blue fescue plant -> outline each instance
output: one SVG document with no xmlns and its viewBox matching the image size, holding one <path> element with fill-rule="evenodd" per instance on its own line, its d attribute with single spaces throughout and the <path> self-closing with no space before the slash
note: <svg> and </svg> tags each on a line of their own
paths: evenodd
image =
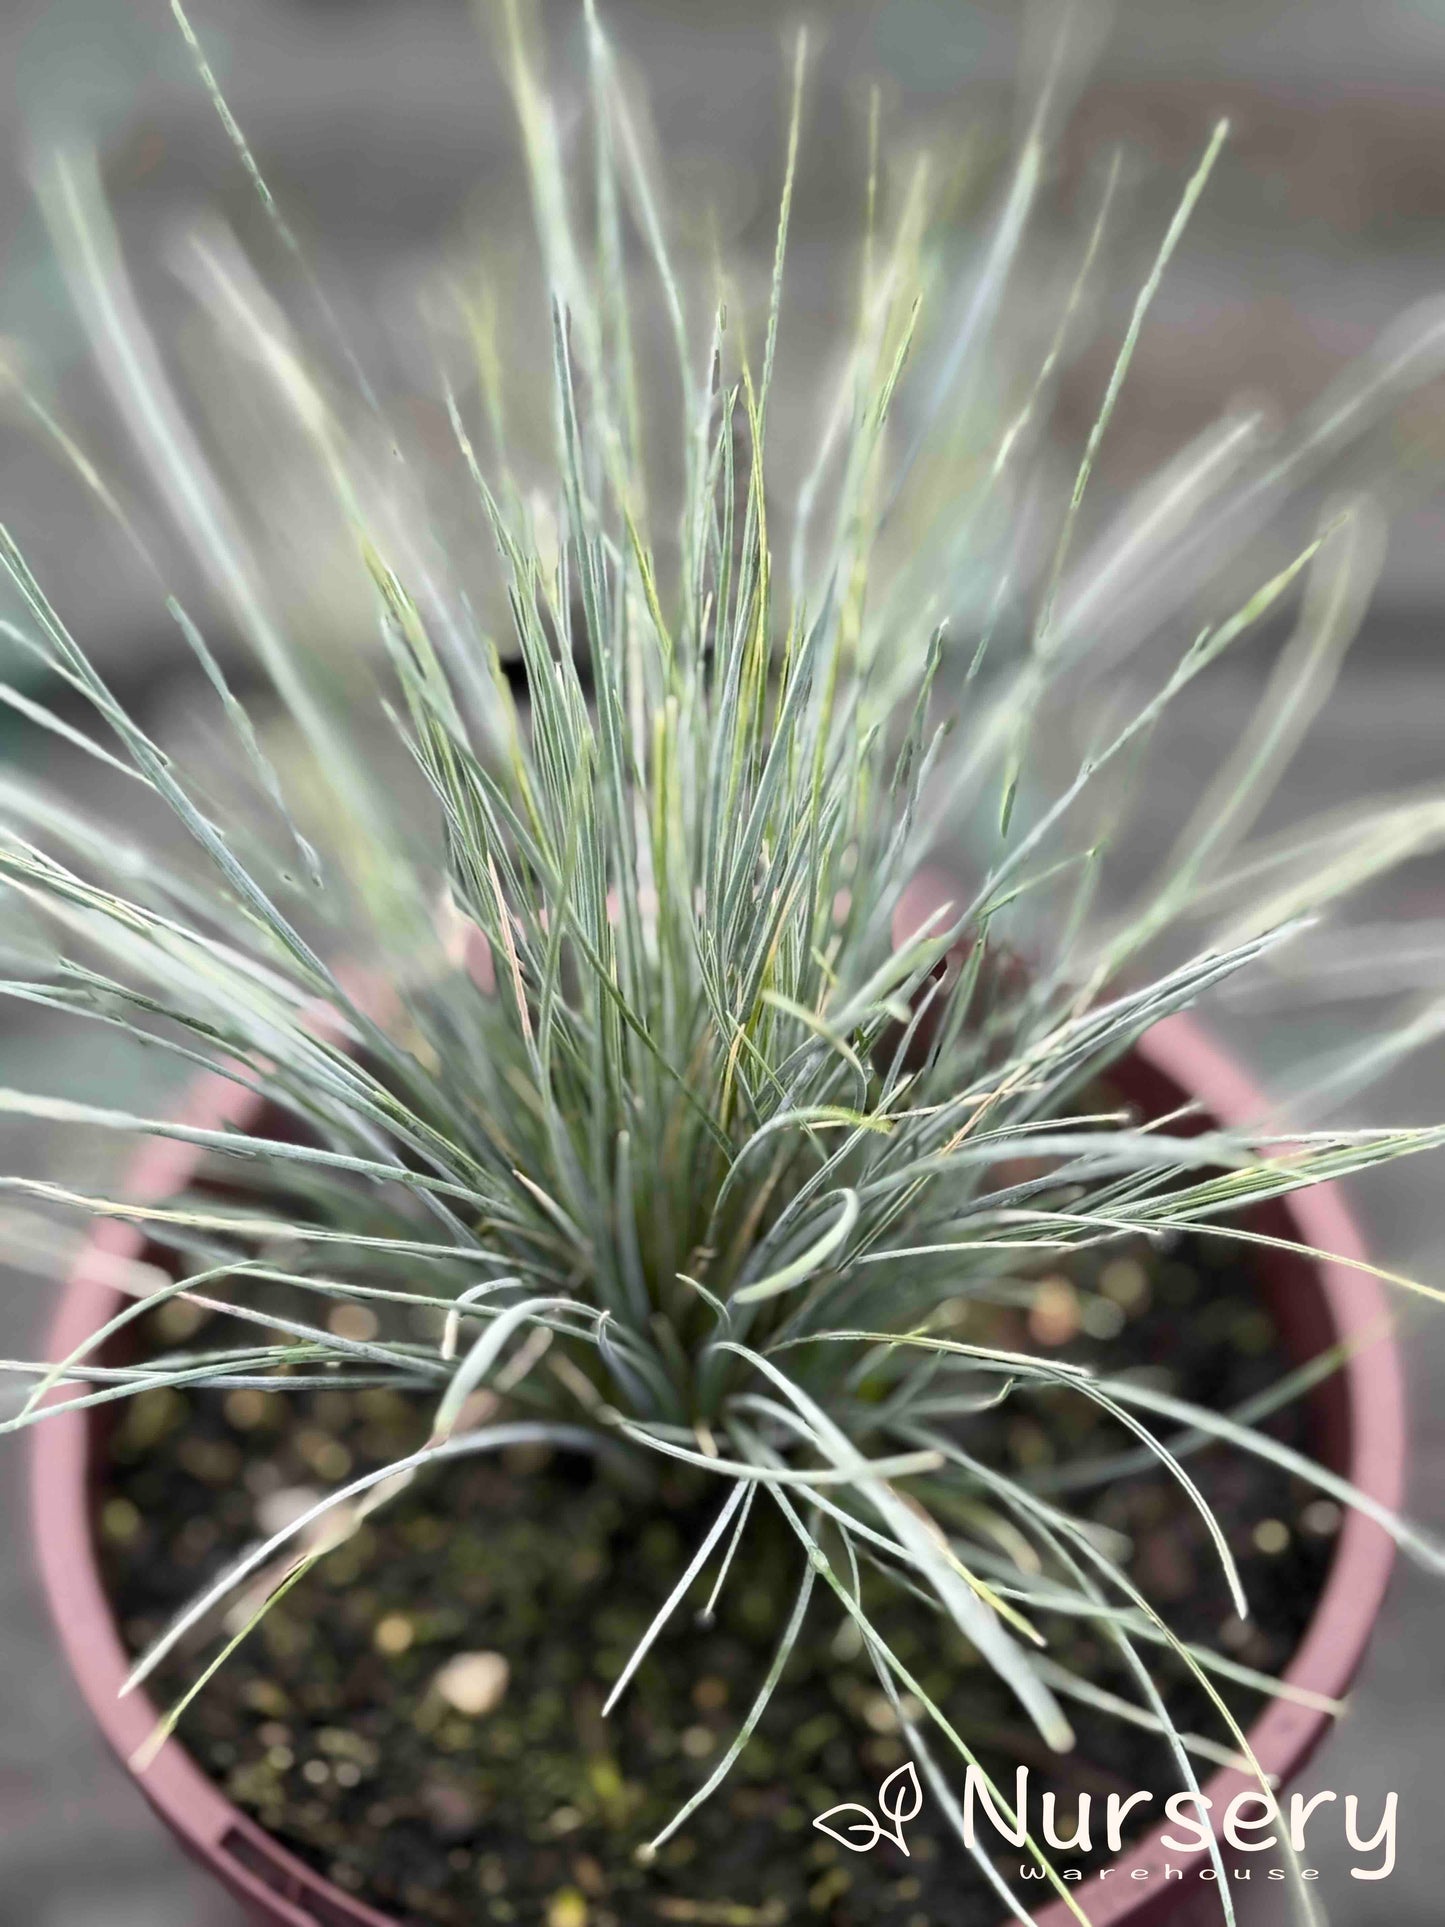
<svg viewBox="0 0 1445 1927">
<path fill-rule="evenodd" d="M 656 1846 L 723 1780 L 817 1611 L 851 1619 L 926 1783 L 951 1817 L 970 1746 L 872 1626 L 860 1601 L 860 1559 L 927 1597 L 1001 1676 L 1050 1748 L 1070 1746 L 1069 1699 L 1099 1695 L 1050 1656 L 1034 1618 L 1050 1606 L 1092 1619 L 1138 1688 L 1132 1716 L 1165 1736 L 1188 1789 L 1203 1759 L 1250 1755 L 1218 1682 L 1242 1669 L 1173 1635 L 1100 1531 L 970 1452 L 969 1415 L 1053 1387 L 1102 1408 L 1175 1478 L 1203 1515 L 1241 1616 L 1249 1609 L 1222 1529 L 1164 1434 L 1190 1430 L 1275 1461 L 1371 1516 L 1437 1569 L 1442 1555 L 1417 1532 L 1251 1426 L 1118 1375 L 995 1346 L 969 1309 L 1082 1247 L 1203 1227 L 1248 1242 L 1242 1207 L 1445 1142 L 1441 1129 L 1206 1132 L 1090 1106 L 1097 1081 L 1151 1027 L 1272 952 L 1349 890 L 1440 838 L 1440 799 L 1409 797 L 1273 844 L 1245 841 L 1362 611 L 1376 540 L 1367 503 L 1333 508 L 1302 547 L 1190 633 L 1183 614 L 1329 451 L 1438 362 L 1438 327 L 1401 336 L 1290 436 L 1238 419 L 1193 447 L 1080 565 L 1072 555 L 1081 502 L 1156 289 L 1222 144 L 1216 131 L 1145 276 L 1052 538 L 1023 544 L 1053 387 L 1094 294 L 1119 174 L 1110 172 L 1034 369 L 1022 377 L 1005 352 L 1012 272 L 1045 174 L 1043 119 L 1029 136 L 962 300 L 932 245 L 928 170 L 884 193 L 875 115 L 857 314 L 840 333 L 841 375 L 786 504 L 768 479 L 804 63 L 800 45 L 770 292 L 750 331 L 736 295 L 708 308 L 671 261 L 668 215 L 607 39 L 588 6 L 588 192 L 570 176 L 549 90 L 509 7 L 503 41 L 531 170 L 546 292 L 550 375 L 504 364 L 466 287 L 437 363 L 455 461 L 402 459 L 316 282 L 301 280 L 309 320 L 293 322 L 222 236 L 202 235 L 188 263 L 229 371 L 307 452 L 319 526 L 341 529 L 374 611 L 374 636 L 338 664 L 287 611 L 248 505 L 228 490 L 137 304 L 91 158 L 67 148 L 40 165 L 42 205 L 99 366 L 222 618 L 254 653 L 287 722 L 255 726 L 192 614 L 168 607 L 214 690 L 253 794 L 225 811 L 118 700 L 8 536 L 2 562 L 24 608 L 6 637 L 96 714 L 98 737 L 15 689 L 5 701 L 130 778 L 139 806 L 177 819 L 199 860 L 158 839 L 127 843 L 52 788 L 4 775 L 0 875 L 16 921 L 53 934 L 51 961 L 0 985 L 7 997 L 117 1030 L 266 1099 L 260 1136 L 5 1091 L 5 1111 L 85 1129 L 179 1138 L 248 1176 L 242 1193 L 141 1204 L 14 1177 L 12 1192 L 141 1224 L 174 1265 L 71 1357 L 40 1367 L 8 1431 L 40 1421 L 57 1386 L 76 1408 L 155 1388 L 399 1387 L 434 1408 L 426 1446 L 330 1493 L 205 1588 L 134 1667 L 135 1685 L 260 1572 L 273 1598 L 430 1464 L 528 1439 L 647 1465 L 680 1459 L 714 1484 L 716 1519 L 613 1687 L 614 1700 L 702 1574 L 726 1575 L 759 1507 L 779 1513 L 797 1542 L 796 1591 L 770 1670 L 728 1750 Z M 1217 787 L 1156 881 L 1122 917 L 1101 912 L 1098 886 L 1155 724 L 1209 667 L 1291 611 L 1296 635 Z M 111 1366 L 100 1348 L 168 1297 L 225 1307 L 254 1330 L 246 1344 Z M 1143 685 L 1060 780 L 1039 744 L 1129 648 Z M 550 378 L 550 484 L 523 483 L 507 434 L 509 391 Z M 960 823 L 978 868 L 894 942 L 904 890 Z M 1219 1713 L 1214 1742 L 1175 1729 L 1150 1660 L 1171 1648 Z M 199 72 L 289 258 L 297 247 L 177 5 Z M 121 503 L 37 398 L 40 421 L 128 530 Z M 316 1317 L 284 1319 L 252 1296 L 279 1281 L 314 1300 Z M 638 368 L 636 302 L 676 356 Z M 339 1337 L 338 1301 L 372 1314 Z"/>
</svg>

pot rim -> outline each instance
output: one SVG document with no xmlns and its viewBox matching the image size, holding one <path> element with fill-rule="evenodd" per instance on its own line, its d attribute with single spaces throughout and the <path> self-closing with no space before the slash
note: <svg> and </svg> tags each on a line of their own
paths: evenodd
<svg viewBox="0 0 1445 1927">
<path fill-rule="evenodd" d="M 89 1412 L 55 1416 L 32 1430 L 30 1461 L 32 1515 L 42 1587 L 68 1663 L 109 1745 L 126 1766 L 154 1729 L 158 1711 L 143 1692 L 117 1697 L 130 1665 L 99 1569 L 90 1504 L 95 1426 Z M 1403 1371 L 1383 1285 L 1350 1263 L 1364 1257 L 1363 1240 L 1336 1186 L 1324 1183 L 1278 1201 L 1298 1242 L 1337 1254 L 1334 1262 L 1306 1260 L 1332 1339 L 1358 1342 L 1334 1381 L 1342 1390 L 1346 1472 L 1352 1483 L 1392 1511 L 1402 1502 L 1406 1449 Z M 136 1780 L 149 1802 L 185 1847 L 252 1911 L 278 1927 L 396 1927 L 395 1921 L 325 1880 L 232 1804 L 174 1737 Z M 1384 1529 L 1352 1508 L 1345 1515 L 1319 1602 L 1284 1677 L 1291 1684 L 1331 1698 L 1340 1698 L 1359 1664 L 1387 1587 L 1396 1549 Z M 1195 1098 L 1220 1123 L 1243 1122 L 1261 1110 L 1260 1095 L 1246 1073 L 1187 1015 L 1166 1018 L 1137 1041 L 1135 1054 L 1150 1075 Z M 1142 1927 L 1190 1886 L 1206 1856 L 1167 1851 L 1161 1842 L 1168 1820 L 1114 1863 L 1116 1884 L 1087 1880 L 1092 1927 Z M 65 1358 L 119 1307 L 123 1296 L 108 1276 L 117 1258 L 136 1256 L 146 1241 L 139 1223 L 105 1218 L 93 1228 L 71 1272 L 47 1341 L 50 1358 Z M 1275 1698 L 1247 1731 L 1263 1770 L 1285 1781 L 1303 1766 L 1331 1722 L 1327 1712 Z M 127 1196 L 151 1203 L 178 1190 L 202 1154 L 193 1144 L 153 1137 L 142 1144 L 127 1173 Z M 244 1125 L 263 1107 L 258 1095 L 217 1071 L 197 1082 L 179 1116 L 184 1123 Z M 1247 1775 L 1223 1768 L 1202 1786 L 1217 1810 L 1255 1784 Z M 1057 1899 L 1034 1916 L 1038 1927 L 1066 1927 L 1073 1917 Z M 1168 1888 L 1160 1876 L 1166 1860 L 1185 1868 L 1185 1882 Z"/>
</svg>

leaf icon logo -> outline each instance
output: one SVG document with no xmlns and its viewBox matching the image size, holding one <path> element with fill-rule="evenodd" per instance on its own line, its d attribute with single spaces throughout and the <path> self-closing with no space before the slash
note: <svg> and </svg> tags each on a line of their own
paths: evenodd
<svg viewBox="0 0 1445 1927">
<path fill-rule="evenodd" d="M 879 1790 L 878 1803 L 882 1820 L 866 1806 L 855 1802 L 841 1803 L 815 1819 L 813 1825 L 850 1851 L 866 1852 L 876 1845 L 880 1838 L 887 1838 L 907 1856 L 909 1852 L 903 1833 L 904 1825 L 916 1817 L 922 1806 L 922 1790 L 913 1762 L 909 1760 L 887 1777 Z M 841 1825 L 836 1824 L 843 1815 L 854 1816 Z"/>
<path fill-rule="evenodd" d="M 851 1851 L 864 1852 L 876 1845 L 883 1831 L 877 1818 L 868 1807 L 857 1803 L 842 1803 L 829 1810 L 823 1815 L 814 1819 L 814 1826 Z M 831 1823 L 847 1813 L 859 1817 L 848 1823 L 845 1831 Z M 857 1839 L 846 1837 L 850 1834 L 861 1836 Z"/>
<path fill-rule="evenodd" d="M 921 1809 L 923 1797 L 920 1783 L 913 1761 L 909 1759 L 886 1779 L 879 1791 L 878 1804 L 883 1815 L 894 1824 L 896 1842 L 907 1852 L 901 1837 L 902 1826 L 916 1817 Z"/>
</svg>

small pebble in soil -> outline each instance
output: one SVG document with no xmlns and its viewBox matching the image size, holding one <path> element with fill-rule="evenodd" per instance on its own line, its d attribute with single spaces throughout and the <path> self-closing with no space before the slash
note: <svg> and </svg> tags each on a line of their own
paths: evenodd
<svg viewBox="0 0 1445 1927">
<path fill-rule="evenodd" d="M 1149 1279 L 1144 1267 L 1134 1258 L 1114 1259 L 1103 1266 L 1099 1279 L 1099 1286 L 1104 1295 L 1126 1313 L 1135 1313 L 1145 1309 L 1149 1296 Z"/>
<path fill-rule="evenodd" d="M 401 1613 L 389 1613 L 377 1623 L 373 1633 L 373 1644 L 379 1652 L 388 1656 L 400 1656 L 413 1645 L 415 1637 L 415 1624 L 408 1615 Z"/>
<path fill-rule="evenodd" d="M 460 1842 L 472 1835 L 483 1816 L 482 1804 L 465 1788 L 437 1776 L 428 1779 L 420 1789 L 419 1800 L 436 1836 L 444 1842 Z"/>
<path fill-rule="evenodd" d="M 272 1720 L 281 1720 L 289 1710 L 289 1702 L 286 1694 L 275 1681 L 263 1676 L 256 1676 L 246 1681 L 242 1690 L 242 1700 L 251 1710 Z M 261 1737 L 265 1740 L 265 1727 L 261 1731 Z M 286 1737 L 286 1730 L 282 1729 L 281 1737 Z"/>
<path fill-rule="evenodd" d="M 250 1431 L 262 1426 L 274 1417 L 278 1418 L 283 1415 L 275 1410 L 276 1396 L 251 1388 L 243 1388 L 227 1393 L 223 1403 L 225 1416 L 231 1425 L 241 1431 Z"/>
<path fill-rule="evenodd" d="M 204 1486 L 233 1486 L 241 1476 L 241 1453 L 224 1439 L 206 1439 L 190 1438 L 182 1440 L 175 1455 L 185 1469 Z"/>
<path fill-rule="evenodd" d="M 332 1333 L 345 1339 L 365 1343 L 375 1338 L 379 1330 L 379 1322 L 374 1312 L 364 1305 L 349 1303 L 335 1305 L 326 1322 Z"/>
<path fill-rule="evenodd" d="M 575 1888 L 566 1888 L 553 1895 L 548 1904 L 546 1918 L 547 1927 L 588 1927 L 589 1909 L 585 1896 Z"/>
<path fill-rule="evenodd" d="M 313 1486 L 285 1486 L 266 1494 L 257 1500 L 255 1511 L 257 1523 L 262 1531 L 269 1536 L 287 1530 L 322 1500 L 324 1494 Z"/>
<path fill-rule="evenodd" d="M 1305 1506 L 1300 1516 L 1300 1524 L 1305 1532 L 1319 1538 L 1331 1537 L 1338 1532 L 1343 1517 L 1341 1508 L 1334 1501 L 1323 1499 L 1314 1501 Z"/>
<path fill-rule="evenodd" d="M 1230 1336 L 1239 1350 L 1250 1356 L 1260 1356 L 1268 1350 L 1275 1337 L 1273 1324 L 1268 1315 L 1257 1309 L 1250 1308 L 1243 1311 L 1234 1319 Z"/>
<path fill-rule="evenodd" d="M 587 1894 L 596 1897 L 606 1892 L 606 1875 L 601 1863 L 592 1855 L 580 1854 L 572 1861 L 572 1871 L 579 1887 Z"/>
<path fill-rule="evenodd" d="M 125 1497 L 114 1497 L 106 1501 L 101 1511 L 101 1525 L 104 1536 L 114 1544 L 123 1545 L 135 1539 L 142 1527 L 142 1517 L 137 1507 Z"/>
<path fill-rule="evenodd" d="M 154 1312 L 153 1319 L 158 1336 L 166 1343 L 181 1343 L 195 1335 L 208 1315 L 203 1308 L 174 1296 Z"/>
<path fill-rule="evenodd" d="M 897 1716 L 890 1700 L 883 1693 L 872 1693 L 865 1698 L 861 1710 L 868 1725 L 877 1733 L 890 1734 L 896 1731 L 898 1723 Z"/>
<path fill-rule="evenodd" d="M 139 1459 L 184 1421 L 189 1410 L 186 1400 L 171 1386 L 153 1388 L 138 1394 L 129 1400 L 117 1433 L 117 1457 Z"/>
<path fill-rule="evenodd" d="M 457 1654 L 438 1671 L 433 1680 L 433 1690 L 458 1712 L 472 1719 L 483 1718 L 500 1705 L 506 1693 L 510 1677 L 509 1662 L 500 1654 L 489 1650 Z"/>
<path fill-rule="evenodd" d="M 1123 1308 L 1111 1298 L 1102 1296 L 1089 1296 L 1083 1300 L 1080 1309 L 1080 1322 L 1083 1330 L 1090 1338 L 1105 1342 L 1117 1337 L 1124 1327 L 1126 1318 Z"/>
<path fill-rule="evenodd" d="M 333 1485 L 345 1480 L 352 1467 L 352 1455 L 348 1449 L 328 1433 L 318 1428 L 302 1428 L 294 1436 L 294 1444 L 312 1470 L 328 1484 Z"/>
<path fill-rule="evenodd" d="M 1252 1536 L 1253 1544 L 1260 1553 L 1269 1556 L 1276 1556 L 1284 1552 L 1290 1544 L 1291 1535 L 1288 1527 L 1282 1520 L 1267 1517 L 1255 1526 Z"/>
<path fill-rule="evenodd" d="M 1062 1275 L 1052 1275 L 1041 1280 L 1035 1290 L 1028 1318 L 1029 1333 L 1038 1343 L 1051 1346 L 1061 1346 L 1070 1342 L 1082 1328 L 1078 1294 L 1072 1282 Z"/>
</svg>

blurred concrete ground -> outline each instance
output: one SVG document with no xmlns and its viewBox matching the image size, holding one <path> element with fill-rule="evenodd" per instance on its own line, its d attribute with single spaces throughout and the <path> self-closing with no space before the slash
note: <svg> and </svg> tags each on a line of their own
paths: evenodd
<svg viewBox="0 0 1445 1927">
<path fill-rule="evenodd" d="M 1101 498 L 1116 494 L 1242 391 L 1297 407 L 1401 310 L 1445 291 L 1445 3 L 1223 0 L 1209 7 L 1122 4 L 1064 150 L 1068 166 L 1122 137 L 1142 159 L 1138 232 L 1149 236 L 1220 109 L 1234 117 L 1235 139 L 1151 322 L 1101 470 Z M 383 337 L 396 330 L 418 268 L 460 220 L 476 217 L 495 235 L 527 220 L 510 110 L 461 0 L 198 0 L 195 14 L 268 175 L 320 261 Z M 214 202 L 250 237 L 257 227 L 246 188 L 176 45 L 164 0 L 10 0 L 0 15 L 0 106 L 7 141 L 0 211 L 0 336 L 20 339 L 102 448 L 108 434 L 18 176 L 30 131 L 57 101 L 102 119 L 109 177 L 164 319 L 169 281 L 154 261 L 177 214 Z M 19 1454 L 0 1454 L 7 1511 L 0 1555 L 0 1922 L 42 1927 L 230 1927 L 232 1915 L 174 1853 L 120 1772 L 101 1753 L 40 1620 L 18 1501 Z M 824 14 L 800 188 L 790 327 L 822 340 L 831 324 L 832 252 L 857 203 L 867 80 L 879 76 L 894 129 L 946 130 L 972 105 L 1005 130 L 1020 11 L 953 0 L 837 0 Z M 705 185 L 727 213 L 727 246 L 760 263 L 770 248 L 783 90 L 778 10 L 757 0 L 713 8 L 676 0 L 617 0 L 604 11 L 650 90 L 659 135 L 681 190 Z M 1322 1754 L 1311 1783 L 1360 1793 L 1368 1815 L 1387 1786 L 1401 1792 L 1401 1866 L 1388 1884 L 1354 1883 L 1338 1853 L 1320 1857 L 1331 1927 L 1436 1927 L 1442 1916 L 1433 1852 L 1445 1782 L 1445 1674 L 1439 1590 L 1402 1569 L 1350 1715 Z M 1393 540 L 1378 604 L 1309 751 L 1289 777 L 1289 804 L 1440 781 L 1445 535 L 1438 506 L 1410 511 Z M 121 579 L 76 490 L 13 424 L 0 422 L 0 506 L 44 576 L 63 581 L 67 613 L 132 701 L 153 716 L 183 700 L 174 646 L 132 575 Z M 1438 1165 L 1396 1168 L 1356 1190 L 1381 1260 L 1445 1282 Z M 137 1065 L 0 1010 L 0 1081 L 102 1099 Z M 1245 667 L 1215 681 L 1172 744 L 1152 821 L 1162 848 L 1181 794 L 1205 779 L 1259 698 L 1259 683 Z M 1425 1316 L 1411 1332 L 1415 1516 L 1445 1527 L 1445 1324 Z M 68 1133 L 0 1132 L 0 1166 L 101 1182 L 101 1151 Z M 1439 1051 L 1400 1072 L 1375 1109 L 1392 1120 L 1445 1115 L 1445 1066 Z M 12 1271 L 0 1298 L 0 1353 L 33 1354 L 49 1289 Z M 1243 1009 L 1217 1017 L 1271 1068 L 1329 1029 L 1275 1025 Z M 1445 875 L 1424 864 L 1393 888 L 1393 907 L 1421 918 L 1445 916 Z M 1091 352 L 1071 371 L 1061 428 L 1085 424 L 1107 367 Z M 576 39 L 571 0 L 547 7 L 563 53 Z M 1272 1895 L 1245 1903 L 1253 1927 L 1273 1927 Z"/>
</svg>

